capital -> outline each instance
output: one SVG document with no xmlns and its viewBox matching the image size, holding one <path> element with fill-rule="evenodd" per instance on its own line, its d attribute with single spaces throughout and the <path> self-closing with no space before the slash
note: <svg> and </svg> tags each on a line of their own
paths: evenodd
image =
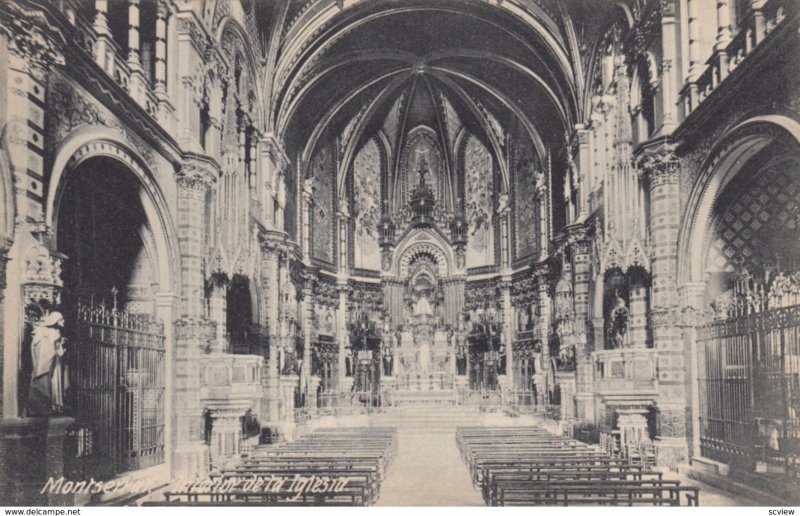
<svg viewBox="0 0 800 516">
<path fill-rule="evenodd" d="M 218 167 L 212 159 L 196 156 L 186 156 L 176 172 L 176 178 L 179 188 L 189 190 L 199 191 L 203 192 L 215 182 L 218 175 Z"/>
<path fill-rule="evenodd" d="M 651 149 L 645 149 L 639 157 L 637 161 L 640 176 L 647 181 L 650 189 L 663 185 L 677 183 L 679 179 L 680 167 L 680 161 L 674 151 L 674 146 L 670 145 L 660 145 L 659 147 Z"/>
</svg>

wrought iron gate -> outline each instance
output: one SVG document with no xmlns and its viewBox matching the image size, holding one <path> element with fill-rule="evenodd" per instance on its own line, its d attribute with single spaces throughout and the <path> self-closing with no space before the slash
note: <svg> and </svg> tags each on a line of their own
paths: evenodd
<svg viewBox="0 0 800 516">
<path fill-rule="evenodd" d="M 789 473 L 796 474 L 797 457 L 800 445 L 800 324 L 800 306 L 791 306 L 731 317 L 701 327 L 698 333 L 698 351 L 701 435 L 700 440 L 702 455 L 715 460 L 751 468 L 759 461 L 783 465 Z"/>
<path fill-rule="evenodd" d="M 72 434 L 74 438 L 75 474 L 84 478 L 110 476 L 126 471 L 141 469 L 162 463 L 164 459 L 164 434 L 165 360 L 163 324 L 148 314 L 135 314 L 99 306 L 79 306 L 77 315 L 76 341 L 70 344 L 70 374 L 76 425 Z"/>
</svg>

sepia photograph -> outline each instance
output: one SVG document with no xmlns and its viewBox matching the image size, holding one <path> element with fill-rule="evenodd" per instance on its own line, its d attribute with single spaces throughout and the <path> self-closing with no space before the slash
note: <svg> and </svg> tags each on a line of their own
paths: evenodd
<svg viewBox="0 0 800 516">
<path fill-rule="evenodd" d="M 79 516 L 135 510 L 146 514 L 195 511 L 299 513 L 297 507 L 368 507 L 372 513 L 399 514 L 398 507 L 464 508 L 521 507 L 550 512 L 699 508 L 706 512 L 785 516 L 800 508 L 800 0 L 0 0 L 0 506 L 3 516 Z"/>
</svg>

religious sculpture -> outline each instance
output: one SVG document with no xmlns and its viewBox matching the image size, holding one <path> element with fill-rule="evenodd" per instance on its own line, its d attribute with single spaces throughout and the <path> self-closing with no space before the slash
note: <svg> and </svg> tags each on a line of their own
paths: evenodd
<svg viewBox="0 0 800 516">
<path fill-rule="evenodd" d="M 433 316 L 433 310 L 429 301 L 426 296 L 420 296 L 415 305 L 414 306 L 413 313 L 415 317 L 422 316 Z"/>
<path fill-rule="evenodd" d="M 50 312 L 34 328 L 31 350 L 33 367 L 28 402 L 28 416 L 46 416 L 63 412 L 64 408 L 64 395 L 68 385 L 67 369 L 64 360 L 66 349 L 66 340 L 62 335 L 62 330 L 64 326 L 64 318 L 60 312 Z"/>
<path fill-rule="evenodd" d="M 629 312 L 624 300 L 620 296 L 617 291 L 615 305 L 610 314 L 609 327 L 608 332 L 610 340 L 614 349 L 619 349 L 623 347 L 628 323 Z"/>
</svg>

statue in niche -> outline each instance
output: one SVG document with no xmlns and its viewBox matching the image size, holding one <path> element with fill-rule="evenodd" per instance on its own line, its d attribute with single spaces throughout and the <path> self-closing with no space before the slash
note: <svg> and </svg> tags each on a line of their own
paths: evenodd
<svg viewBox="0 0 800 516">
<path fill-rule="evenodd" d="M 348 346 L 345 352 L 345 361 L 346 377 L 353 377 L 353 353 L 352 348 Z"/>
<path fill-rule="evenodd" d="M 334 324 L 332 311 L 329 307 L 326 313 L 324 327 L 324 331 L 326 335 L 330 335 L 330 336 L 334 335 Z"/>
<path fill-rule="evenodd" d="M 421 187 L 426 186 L 425 176 L 430 173 L 425 155 L 428 153 L 421 153 L 420 151 L 421 156 L 419 159 L 419 169 L 418 167 L 419 185 Z"/>
<path fill-rule="evenodd" d="M 429 301 L 426 296 L 420 296 L 414 306 L 413 313 L 415 317 L 424 316 L 433 316 L 433 310 L 431 305 Z"/>
<path fill-rule="evenodd" d="M 574 370 L 575 364 L 575 349 L 574 345 L 561 345 L 559 348 L 559 353 L 557 362 L 559 370 L 566 371 L 570 371 Z"/>
<path fill-rule="evenodd" d="M 383 361 L 383 375 L 389 377 L 393 375 L 393 356 L 390 350 L 386 349 L 384 352 L 382 357 Z"/>
<path fill-rule="evenodd" d="M 627 331 L 629 312 L 625 302 L 620 295 L 619 291 L 617 291 L 615 304 L 610 313 L 608 335 L 610 341 L 613 349 L 621 349 L 624 345 L 625 338 Z"/>
<path fill-rule="evenodd" d="M 66 352 L 66 340 L 62 335 L 62 330 L 64 326 L 64 319 L 61 313 L 53 311 L 46 315 L 34 328 L 33 337 L 31 348 L 33 368 L 28 401 L 28 415 L 33 417 L 40 416 L 46 416 L 62 413 L 64 409 L 64 395 L 68 385 L 67 369 L 63 359 Z"/>
<path fill-rule="evenodd" d="M 518 314 L 518 331 L 524 331 L 529 329 L 530 321 L 530 307 L 526 305 L 520 308 Z"/>
</svg>

